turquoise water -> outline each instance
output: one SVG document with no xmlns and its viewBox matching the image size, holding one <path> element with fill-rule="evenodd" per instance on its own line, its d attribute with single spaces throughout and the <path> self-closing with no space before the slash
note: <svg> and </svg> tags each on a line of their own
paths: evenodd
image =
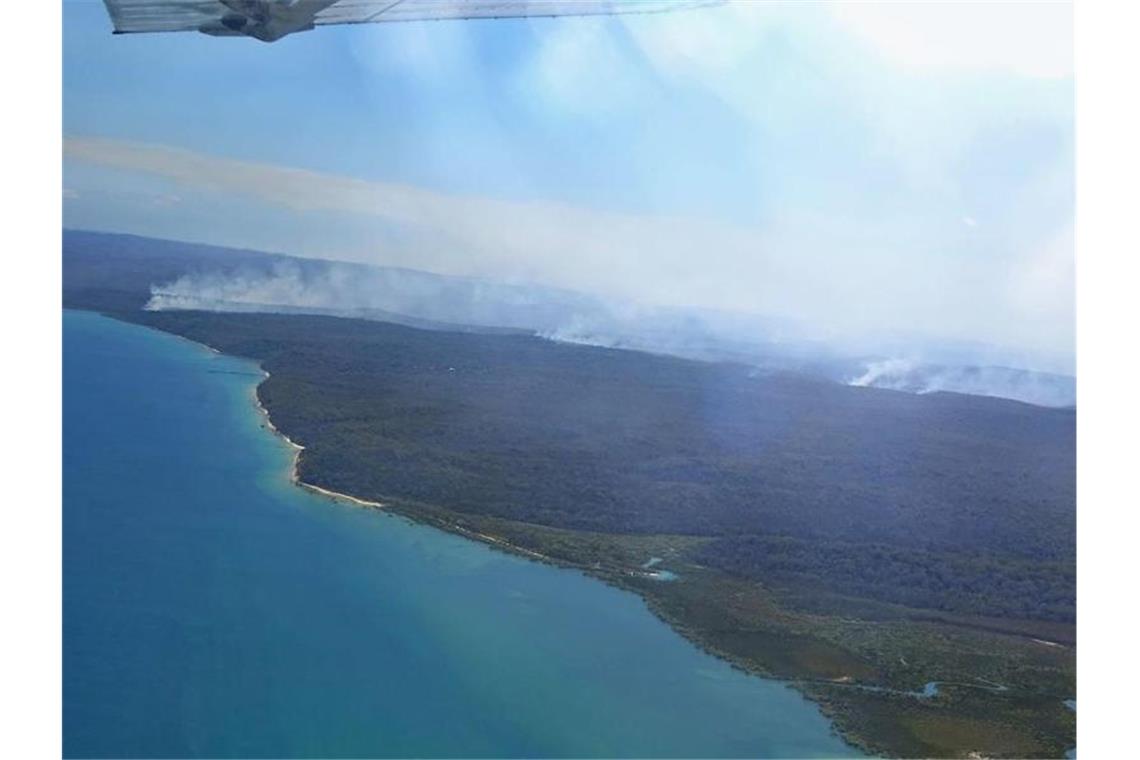
<svg viewBox="0 0 1140 760">
<path fill-rule="evenodd" d="M 64 751 L 70 756 L 851 756 L 815 707 L 786 686 L 743 675 L 691 646 L 648 612 L 641 600 L 576 573 L 526 561 L 383 513 L 336 503 L 294 487 L 287 481 L 291 452 L 264 427 L 251 402 L 260 374 L 250 362 L 217 355 L 183 340 L 80 311 L 64 313 Z"/>
</svg>

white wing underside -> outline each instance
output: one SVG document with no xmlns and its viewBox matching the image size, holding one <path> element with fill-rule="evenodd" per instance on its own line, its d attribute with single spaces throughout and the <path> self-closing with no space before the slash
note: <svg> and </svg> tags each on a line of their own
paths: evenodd
<svg viewBox="0 0 1140 760">
<path fill-rule="evenodd" d="M 340 0 L 313 15 L 315 26 L 429 20 L 444 20 L 599 15 L 661 12 L 712 4 L 721 0 Z M 230 13 L 231 9 L 218 0 L 105 0 L 116 33 L 127 33 L 194 31 Z"/>
<path fill-rule="evenodd" d="M 407 0 L 395 3 L 391 0 L 342 0 L 316 15 L 316 25 L 427 20 L 598 15 L 663 12 L 689 6 L 708 5 L 707 0 Z"/>
</svg>

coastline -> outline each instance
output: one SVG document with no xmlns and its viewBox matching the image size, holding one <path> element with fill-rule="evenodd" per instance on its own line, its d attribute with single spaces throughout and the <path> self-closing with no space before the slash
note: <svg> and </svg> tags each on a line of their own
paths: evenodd
<svg viewBox="0 0 1140 760">
<path fill-rule="evenodd" d="M 506 552 L 556 566 L 580 570 L 604 582 L 609 582 L 606 578 L 589 572 L 589 567 L 560 559 L 516 545 L 500 537 L 468 529 L 456 523 L 429 519 L 411 511 L 377 501 L 364 499 L 315 485 L 304 481 L 299 475 L 299 461 L 305 447 L 293 440 L 274 424 L 270 412 L 261 401 L 260 388 L 271 376 L 258 360 L 247 357 L 238 357 L 254 363 L 263 377 L 252 389 L 252 402 L 263 420 L 263 426 L 286 443 L 293 451 L 290 467 L 290 483 L 318 495 L 337 501 L 396 514 L 415 523 L 437 528 Z M 143 323 L 142 326 L 185 341 L 219 356 L 232 356 L 206 343 Z M 684 637 L 699 648 L 743 670 L 759 676 L 764 674 L 749 671 L 732 662 L 731 658 L 711 651 L 682 633 Z M 653 609 L 649 598 L 631 588 L 615 583 L 619 587 L 633 591 Z M 681 629 L 654 610 L 655 616 L 677 631 Z M 117 316 L 100 312 L 95 312 L 112 319 L 135 325 L 139 323 L 122 320 Z"/>
<path fill-rule="evenodd" d="M 566 556 L 561 546 L 542 537 L 543 526 L 526 523 L 512 524 L 508 521 L 482 520 L 435 505 L 402 501 L 398 499 L 368 500 L 304 482 L 299 473 L 300 454 L 306 449 L 274 425 L 269 409 L 262 403 L 260 392 L 270 373 L 262 367 L 259 358 L 221 351 L 205 343 L 145 322 L 137 322 L 112 314 L 103 315 L 177 336 L 217 354 L 248 360 L 262 376 L 252 387 L 253 401 L 268 428 L 288 444 L 293 453 L 290 468 L 290 481 L 297 486 L 330 499 L 357 506 L 383 510 L 412 522 L 445 531 L 516 556 L 579 571 L 593 579 L 637 595 L 655 617 L 696 648 L 725 662 L 736 669 L 765 680 L 780 683 L 792 689 L 808 702 L 814 703 L 831 724 L 831 730 L 852 749 L 865 754 L 906 755 L 908 751 L 899 749 L 899 737 L 881 735 L 884 731 L 867 731 L 861 720 L 866 715 L 862 705 L 855 706 L 841 693 L 868 694 L 880 689 L 848 688 L 834 690 L 836 686 L 860 686 L 838 678 L 801 678 L 776 675 L 745 655 L 722 649 L 718 638 L 702 628 L 700 620 L 685 620 L 691 616 L 672 599 L 639 581 L 650 576 L 632 569 L 641 566 L 627 564 L 628 555 L 618 553 L 600 562 L 589 562 L 597 556 L 588 554 Z M 546 554 L 516 543 L 517 539 L 545 550 L 554 549 L 553 554 Z M 1050 649 L 1038 641 L 1037 649 Z"/>
<path fill-rule="evenodd" d="M 290 480 L 293 485 L 336 501 L 346 502 L 357 506 L 377 509 L 401 516 L 416 523 L 443 530 L 477 542 L 537 561 L 561 567 L 589 571 L 586 566 L 559 559 L 512 543 L 500 537 L 466 528 L 454 522 L 427 519 L 416 515 L 410 510 L 399 508 L 395 505 L 361 498 L 308 483 L 299 476 L 299 460 L 306 447 L 293 440 L 274 424 L 270 413 L 260 399 L 260 386 L 272 376 L 269 372 L 259 366 L 263 377 L 253 389 L 253 402 L 264 421 L 264 426 L 281 439 L 294 451 L 290 468 Z M 216 353 L 221 354 L 216 348 L 185 338 Z"/>
<path fill-rule="evenodd" d="M 330 490 L 303 481 L 299 476 L 299 458 L 305 447 L 295 442 L 285 434 L 273 423 L 270 413 L 263 404 L 260 397 L 260 386 L 272 376 L 256 359 L 228 354 L 209 344 L 175 332 L 167 331 L 149 324 L 125 320 L 118 315 L 95 310 L 79 308 L 76 311 L 91 311 L 105 317 L 128 324 L 139 326 L 174 337 L 210 352 L 218 356 L 230 356 L 252 362 L 263 377 L 252 389 L 252 397 L 254 405 L 264 420 L 264 425 L 274 434 L 283 440 L 294 452 L 291 464 L 290 479 L 293 484 L 317 494 L 336 500 L 376 509 L 387 509 L 387 506 L 379 502 L 362 499 L 343 493 Z"/>
<path fill-rule="evenodd" d="M 290 482 L 301 488 L 336 501 L 347 502 L 358 506 L 387 511 L 418 523 L 446 531 L 515 554 L 546 563 L 576 569 L 587 569 L 582 566 L 557 559 L 512 543 L 499 537 L 465 528 L 457 524 L 416 518 L 410 511 L 396 508 L 391 504 L 361 498 L 308 483 L 299 476 L 299 459 L 305 447 L 294 441 L 273 424 L 270 413 L 261 401 L 259 391 L 262 383 L 269 379 L 271 373 L 261 368 L 264 377 L 253 390 L 254 404 L 264 420 L 264 426 L 285 442 L 293 451 L 290 473 Z"/>
<path fill-rule="evenodd" d="M 285 480 L 293 450 L 266 433 L 249 394 L 264 375 L 247 358 L 219 357 L 156 332 L 90 315 L 68 317 L 69 402 L 83 433 L 70 441 L 105 465 L 74 467 L 73 493 L 119 494 L 102 502 L 140 517 L 126 521 L 109 511 L 72 526 L 91 538 L 98 527 L 103 539 L 72 542 L 72 546 L 123 570 L 106 582 L 102 564 L 83 562 L 84 580 L 103 597 L 83 609 L 103 639 L 76 639 L 97 677 L 83 679 L 82 705 L 96 705 L 97 746 L 74 714 L 66 730 L 76 755 L 100 756 L 131 743 L 136 725 L 114 720 L 124 710 L 144 710 L 153 729 L 147 754 L 198 754 L 209 736 L 208 755 L 244 754 L 254 745 L 277 757 L 323 746 L 334 756 L 462 754 L 474 746 L 479 753 L 532 754 L 536 735 L 542 745 L 586 756 L 606 746 L 634 756 L 661 746 L 682 746 L 694 754 L 745 747 L 806 747 L 845 757 L 849 751 L 828 738 L 828 726 L 791 692 L 744 680 L 685 645 L 645 612 L 637 600 L 595 583 L 593 579 L 518 560 L 439 531 L 312 497 Z M 282 427 L 304 429 L 285 393 L 286 370 L 279 369 L 262 393 Z M 188 642 L 137 620 L 157 608 L 209 632 Z M 762 705 L 794 719 L 767 727 L 751 705 Z M 163 684 L 181 683 L 191 702 L 160 699 Z M 558 666 L 566 652 L 572 661 L 609 664 L 604 672 Z M 439 699 L 461 719 L 455 728 L 438 725 Z M 316 469 L 322 448 L 314 442 L 304 467 Z M 191 728 L 190 734 L 162 731 L 169 720 Z M 185 675 L 203 656 L 218 666 Z M 123 598 L 120 583 L 150 591 Z M 109 656 L 125 664 L 107 679 Z M 469 621 L 479 635 L 467 636 L 456 621 Z M 614 709 L 598 714 L 588 707 L 600 700 Z M 416 729 L 397 745 L 391 739 L 409 726 Z M 257 716 L 280 717 L 263 731 Z M 249 657 L 269 646 L 277 657 Z M 477 685 L 474 691 L 454 688 L 457 680 Z M 124 624 L 107 628 L 108 613 Z M 303 689 L 279 689 L 282 683 L 303 684 Z M 487 713 L 488 703 L 511 706 Z M 136 572 L 143 557 L 149 572 Z"/>
<path fill-rule="evenodd" d="M 299 475 L 299 465 L 300 457 L 305 447 L 295 442 L 275 426 L 268 411 L 262 402 L 260 396 L 261 385 L 270 378 L 270 373 L 262 368 L 263 378 L 253 389 L 253 396 L 254 404 L 262 416 L 266 427 L 294 450 L 290 473 L 290 480 L 295 485 L 315 493 L 335 500 L 348 502 L 359 506 L 385 510 L 387 505 L 380 502 L 362 499 L 343 493 L 330 490 L 303 481 Z"/>
<path fill-rule="evenodd" d="M 414 523 L 444 531 L 513 555 L 566 569 L 578 570 L 588 577 L 637 596 L 655 618 L 686 640 L 694 648 L 725 663 L 737 671 L 791 688 L 805 700 L 816 706 L 831 725 L 831 732 L 852 749 L 869 757 L 876 756 L 877 748 L 842 723 L 837 713 L 823 696 L 810 690 L 810 686 L 859 686 L 835 680 L 784 678 L 757 668 L 745 659 L 720 650 L 705 641 L 691 628 L 665 610 L 663 605 L 635 585 L 627 582 L 621 575 L 603 572 L 598 568 L 541 553 L 515 544 L 501 537 L 467 528 L 453 521 L 444 520 L 395 505 L 367 500 L 307 483 L 299 475 L 299 459 L 305 447 L 294 441 L 273 423 L 270 412 L 261 401 L 260 388 L 272 375 L 259 365 L 263 377 L 253 389 L 253 402 L 264 421 L 264 426 L 294 450 L 290 468 L 290 481 L 294 485 L 332 500 L 384 511 L 404 518 Z M 625 571 L 628 577 L 651 578 L 652 572 Z M 215 353 L 222 354 L 212 347 L 199 343 Z"/>
</svg>

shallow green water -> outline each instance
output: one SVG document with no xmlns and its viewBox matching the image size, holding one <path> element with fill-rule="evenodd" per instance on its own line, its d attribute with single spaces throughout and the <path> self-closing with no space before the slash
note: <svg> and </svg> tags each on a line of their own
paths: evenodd
<svg viewBox="0 0 1140 760">
<path fill-rule="evenodd" d="M 66 756 L 850 756 L 815 706 L 784 685 L 741 674 L 691 646 L 649 613 L 640 599 L 570 571 L 533 563 L 383 513 L 339 504 L 295 488 L 287 481 L 291 452 L 264 428 L 251 400 L 260 375 L 252 363 L 218 355 L 180 339 L 84 312 L 64 313 L 64 747 Z"/>
</svg>

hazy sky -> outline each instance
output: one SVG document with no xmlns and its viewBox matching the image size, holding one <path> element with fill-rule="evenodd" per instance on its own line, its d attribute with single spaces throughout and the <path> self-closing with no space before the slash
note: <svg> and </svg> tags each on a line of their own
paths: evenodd
<svg viewBox="0 0 1140 760">
<path fill-rule="evenodd" d="M 219 39 L 193 34 L 112 36 L 102 2 L 65 1 L 64 74 L 64 225 L 557 285 L 657 303 L 715 306 L 794 318 L 825 334 L 900 329 L 1071 356 L 1074 338 L 1073 243 L 1073 78 L 1071 9 L 1067 4 L 828 4 L 736 2 L 712 9 L 643 17 L 422 23 L 326 28 L 268 45 L 249 39 Z"/>
</svg>

